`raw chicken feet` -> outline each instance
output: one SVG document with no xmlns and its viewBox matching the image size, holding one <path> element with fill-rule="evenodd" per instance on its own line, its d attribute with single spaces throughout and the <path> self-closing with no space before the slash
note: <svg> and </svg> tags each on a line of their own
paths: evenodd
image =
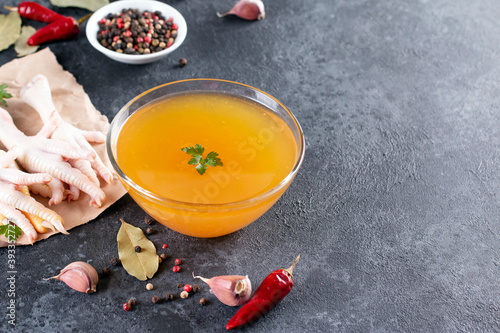
<svg viewBox="0 0 500 333">
<path fill-rule="evenodd" d="M 100 187 L 87 177 L 78 169 L 72 167 L 68 160 L 77 160 L 86 159 L 90 161 L 94 161 L 95 152 L 84 148 L 75 147 L 74 145 L 57 139 L 49 139 L 39 134 L 32 136 L 27 136 L 17 129 L 9 113 L 0 107 L 0 141 L 10 150 L 16 147 L 17 153 L 17 160 L 28 172 L 35 173 L 43 172 L 52 175 L 52 180 L 48 184 L 52 192 L 52 197 L 48 204 L 57 204 L 62 201 L 63 193 L 69 191 L 64 189 L 63 182 L 87 194 L 91 197 L 90 204 L 100 207 L 105 198 L 105 194 Z"/>
</svg>

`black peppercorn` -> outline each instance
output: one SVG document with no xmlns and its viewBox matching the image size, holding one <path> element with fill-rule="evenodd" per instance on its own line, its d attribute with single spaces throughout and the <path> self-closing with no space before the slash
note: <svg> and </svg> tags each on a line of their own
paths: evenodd
<svg viewBox="0 0 500 333">
<path fill-rule="evenodd" d="M 199 302 L 200 305 L 204 306 L 208 304 L 208 300 L 204 298 L 201 298 Z"/>
<path fill-rule="evenodd" d="M 146 217 L 144 222 L 148 225 L 149 225 L 153 224 L 155 220 L 150 216 L 149 215 L 147 216 Z"/>
<path fill-rule="evenodd" d="M 112 258 L 110 262 L 111 265 L 113 266 L 117 266 L 121 265 L 121 260 L 118 258 Z"/>
<path fill-rule="evenodd" d="M 158 303 L 160 300 L 159 296 L 156 296 L 156 295 L 152 297 L 152 302 L 154 303 Z"/>
<path fill-rule="evenodd" d="M 174 295 L 170 293 L 166 293 L 165 295 L 165 299 L 166 301 L 170 301 L 174 299 Z"/>
<path fill-rule="evenodd" d="M 142 250 L 140 246 L 135 246 L 134 250 L 136 250 L 134 251 L 138 253 L 141 252 L 141 250 Z"/>
<path fill-rule="evenodd" d="M 104 267 L 102 271 L 102 276 L 107 277 L 105 276 L 109 276 L 110 272 L 110 269 L 108 267 Z"/>
<path fill-rule="evenodd" d="M 131 306 L 135 306 L 136 304 L 136 299 L 134 298 L 130 298 L 132 299 L 129 299 L 127 303 L 131 305 Z"/>
<path fill-rule="evenodd" d="M 179 61 L 179 65 L 180 67 L 184 67 L 187 63 L 187 60 L 185 58 L 181 58 Z"/>
<path fill-rule="evenodd" d="M 154 230 L 151 228 L 147 228 L 146 230 L 146 234 L 149 235 L 150 235 L 154 234 Z"/>
<path fill-rule="evenodd" d="M 166 260 L 167 259 L 167 255 L 163 253 L 160 255 L 160 257 L 162 260 Z"/>
<path fill-rule="evenodd" d="M 177 288 L 181 288 L 185 286 L 183 285 L 185 284 L 179 283 L 177 284 Z"/>
<path fill-rule="evenodd" d="M 200 291 L 200 285 L 198 284 L 193 284 L 192 288 L 192 292 L 196 292 L 195 293 L 199 291 Z"/>
</svg>

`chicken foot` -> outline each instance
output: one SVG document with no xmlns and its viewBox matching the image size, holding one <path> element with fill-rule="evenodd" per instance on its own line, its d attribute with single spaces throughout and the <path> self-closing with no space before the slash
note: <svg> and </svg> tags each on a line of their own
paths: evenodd
<svg viewBox="0 0 500 333">
<path fill-rule="evenodd" d="M 44 75 L 38 74 L 26 85 L 21 90 L 21 96 L 22 100 L 33 108 L 38 112 L 44 123 L 44 134 L 49 138 L 59 139 L 85 149 L 92 151 L 94 153 L 95 160 L 90 162 L 84 159 L 75 160 L 71 159 L 68 161 L 73 167 L 78 169 L 97 185 L 99 184 L 96 174 L 100 175 L 107 183 L 111 183 L 113 179 L 113 174 L 103 163 L 90 144 L 91 143 L 104 143 L 106 139 L 104 133 L 97 131 L 87 131 L 77 128 L 63 120 L 54 105 L 50 87 L 48 80 Z"/>
</svg>

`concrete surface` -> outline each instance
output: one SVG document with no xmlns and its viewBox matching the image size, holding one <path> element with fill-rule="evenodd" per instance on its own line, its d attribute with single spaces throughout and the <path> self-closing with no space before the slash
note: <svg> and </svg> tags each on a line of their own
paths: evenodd
<svg viewBox="0 0 500 333">
<path fill-rule="evenodd" d="M 295 271 L 295 288 L 278 306 L 243 332 L 500 332 L 500 163 L 500 5 L 495 1 L 365 1 L 361 0 L 265 1 L 267 17 L 258 23 L 231 18 L 218 19 L 215 12 L 230 9 L 234 1 L 167 0 L 185 16 L 189 27 L 185 44 L 169 57 L 150 65 L 136 66 L 115 63 L 91 48 L 83 33 L 75 40 L 48 44 L 65 70 L 70 71 L 85 89 L 96 108 L 111 119 L 124 104 L 144 90 L 173 80 L 207 77 L 240 81 L 268 92 L 288 106 L 302 124 L 308 145 L 305 160 L 296 180 L 277 204 L 261 219 L 237 233 L 214 239 L 193 239 L 159 227 L 151 239 L 158 247 L 167 242 L 169 260 L 179 257 L 185 261 L 180 274 L 171 273 L 169 261 L 151 281 L 158 289 L 146 292 L 144 284 L 117 268 L 99 283 L 96 295 L 78 294 L 57 281 L 43 281 L 73 260 L 84 260 L 101 269 L 117 254 L 116 237 L 120 218 L 143 228 L 145 214 L 127 195 L 90 224 L 72 230 L 70 237 L 58 236 L 35 245 L 17 248 L 16 311 L 16 332 L 221 332 L 236 310 L 218 303 L 205 286 L 197 296 L 211 299 L 211 305 L 200 308 L 196 298 L 155 305 L 150 302 L 152 295 L 177 290 L 177 283 L 193 283 L 191 272 L 208 276 L 227 274 L 248 274 L 256 286 L 272 270 L 289 265 L 300 251 L 302 257 Z M 1 310 L 7 314 L 7 252 L 0 248 Z M 131 312 L 122 311 L 121 306 L 129 297 L 136 297 L 139 305 Z M 12 47 L 0 53 L 0 65 L 16 58 Z M 67 8 L 57 11 L 77 18 L 86 14 L 86 10 Z M 0 331 L 13 330 L 4 317 L 0 323 Z M 188 66 L 180 69 L 176 64 L 181 57 L 188 59 Z M 18 1 L 5 0 L 6 5 L 18 5 Z"/>
</svg>

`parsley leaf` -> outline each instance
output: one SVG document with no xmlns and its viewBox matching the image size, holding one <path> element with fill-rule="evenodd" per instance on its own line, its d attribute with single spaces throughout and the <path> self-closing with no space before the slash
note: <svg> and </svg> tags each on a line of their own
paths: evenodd
<svg viewBox="0 0 500 333">
<path fill-rule="evenodd" d="M 6 107 L 7 105 L 6 101 L 3 99 L 7 99 L 12 97 L 12 95 L 5 90 L 8 87 L 7 84 L 4 84 L 0 85 L 0 103 L 4 106 Z"/>
<path fill-rule="evenodd" d="M 206 160 L 206 164 L 210 166 L 215 167 L 219 165 L 222 166 L 222 162 L 221 162 L 220 158 L 216 157 L 218 156 L 218 153 L 211 151 L 207 156 L 205 160 Z"/>
<path fill-rule="evenodd" d="M 203 152 L 206 150 L 201 145 L 197 144 L 193 147 L 187 147 L 180 149 L 192 157 L 188 162 L 189 165 L 194 165 L 199 174 L 203 175 L 207 169 L 207 166 L 211 166 L 214 167 L 218 166 L 222 166 L 223 164 L 219 157 L 217 157 L 219 154 L 213 151 L 207 154 L 207 158 L 203 158 Z"/>
<path fill-rule="evenodd" d="M 22 231 L 18 226 L 10 223 L 9 223 L 5 225 L 0 225 L 0 235 L 4 235 L 9 241 L 9 242 L 13 241 L 17 241 L 18 237 L 21 235 Z"/>
</svg>

